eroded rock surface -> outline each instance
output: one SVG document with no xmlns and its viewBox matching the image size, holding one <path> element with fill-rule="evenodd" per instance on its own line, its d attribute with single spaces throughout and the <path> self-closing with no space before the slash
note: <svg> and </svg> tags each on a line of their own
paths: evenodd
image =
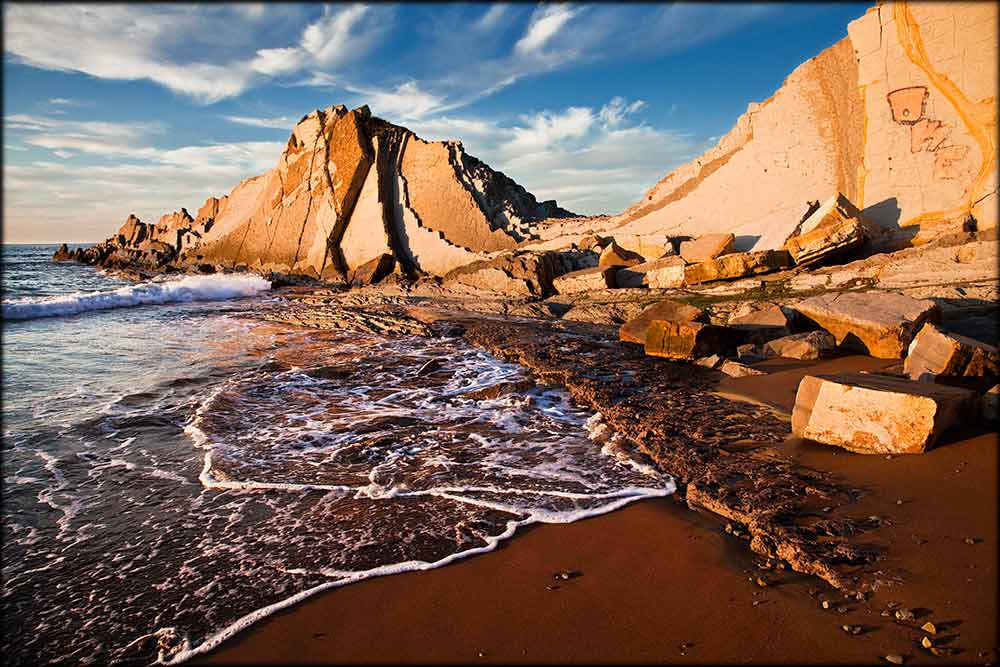
<svg viewBox="0 0 1000 667">
<path fill-rule="evenodd" d="M 920 381 L 965 384 L 987 388 L 995 384 L 1000 375 L 1000 352 L 997 347 L 962 335 L 944 331 L 931 323 L 925 323 L 910 343 L 904 365 L 904 371 L 911 379 Z"/>
</svg>

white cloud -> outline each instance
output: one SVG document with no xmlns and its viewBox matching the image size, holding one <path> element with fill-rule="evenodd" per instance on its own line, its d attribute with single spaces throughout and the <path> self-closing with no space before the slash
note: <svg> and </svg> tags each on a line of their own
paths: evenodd
<svg viewBox="0 0 1000 667">
<path fill-rule="evenodd" d="M 254 127 L 280 129 L 290 132 L 296 123 L 292 118 L 285 116 L 266 118 L 261 118 L 238 116 L 228 116 L 223 116 L 228 122 Z"/>
<path fill-rule="evenodd" d="M 568 22 L 576 15 L 577 11 L 567 5 L 550 5 L 538 8 L 532 16 L 531 22 L 525 34 L 515 45 L 514 51 L 523 54 L 535 52 L 541 50 L 549 40 L 553 38 L 567 22 Z"/>
<path fill-rule="evenodd" d="M 311 68 L 336 68 L 364 57 L 389 26 L 392 10 L 351 5 L 325 9 L 322 17 L 287 36 L 286 43 L 260 47 L 270 34 L 268 23 L 261 20 L 271 12 L 284 10 L 259 6 L 113 5 L 109 4 L 81 5 L 12 4 L 5 8 L 5 50 L 15 61 L 42 69 L 79 72 L 105 79 L 132 80 L 147 79 L 206 104 L 233 97 L 266 80 Z"/>
<path fill-rule="evenodd" d="M 450 110 L 455 105 L 448 104 L 445 99 L 421 89 L 416 81 L 410 81 L 399 85 L 390 91 L 348 84 L 344 86 L 346 90 L 359 96 L 359 103 L 368 104 L 375 114 L 390 120 L 400 120 L 417 119 L 425 117 L 432 113 L 437 113 Z"/>
<path fill-rule="evenodd" d="M 505 4 L 493 4 L 474 25 L 477 30 L 486 31 L 495 29 L 500 20 L 507 14 L 509 7 Z"/>
</svg>

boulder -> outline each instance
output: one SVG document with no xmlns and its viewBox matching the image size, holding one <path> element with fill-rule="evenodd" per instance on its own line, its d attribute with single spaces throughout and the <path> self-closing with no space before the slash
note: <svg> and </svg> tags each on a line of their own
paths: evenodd
<svg viewBox="0 0 1000 667">
<path fill-rule="evenodd" d="M 836 445 L 858 453 L 881 454 L 921 453 L 932 446 L 943 431 L 967 414 L 971 405 L 972 392 L 965 389 L 911 381 L 907 379 L 862 373 L 804 376 L 798 387 L 792 419 L 793 435 L 825 444 Z"/>
<path fill-rule="evenodd" d="M 741 305 L 729 315 L 727 325 L 735 329 L 747 332 L 750 340 L 756 343 L 762 343 L 791 334 L 792 328 L 789 313 L 795 311 L 788 311 L 777 304 L 764 301 L 748 301 Z"/>
<path fill-rule="evenodd" d="M 813 331 L 786 336 L 767 342 L 763 347 L 763 353 L 765 357 L 779 357 L 803 360 L 816 360 L 825 354 L 835 349 L 836 345 L 836 340 L 831 334 L 825 331 Z"/>
<path fill-rule="evenodd" d="M 737 358 L 741 361 L 759 361 L 765 359 L 759 345 L 752 343 L 738 345 L 736 353 Z"/>
<path fill-rule="evenodd" d="M 69 249 L 66 243 L 62 243 L 59 247 L 54 254 L 52 259 L 55 261 L 69 261 L 74 259 L 74 255 Z"/>
<path fill-rule="evenodd" d="M 707 368 L 714 369 L 723 361 L 719 354 L 712 354 L 714 355 L 699 358 L 694 360 L 694 363 Z"/>
<path fill-rule="evenodd" d="M 631 287 L 635 288 L 644 287 L 663 289 L 676 288 L 683 286 L 684 282 L 684 269 L 687 263 L 678 256 L 669 256 L 619 269 L 616 275 L 617 287 Z"/>
<path fill-rule="evenodd" d="M 1000 351 L 994 346 L 965 336 L 944 331 L 929 322 L 924 324 L 910 344 L 904 364 L 904 371 L 912 380 L 986 387 L 994 385 L 1000 376 Z"/>
<path fill-rule="evenodd" d="M 393 256 L 388 254 L 383 254 L 360 266 L 351 273 L 349 277 L 350 283 L 354 286 L 360 286 L 376 284 L 392 272 L 395 262 Z"/>
<path fill-rule="evenodd" d="M 546 296 L 552 293 L 554 275 L 557 262 L 554 254 L 548 252 L 517 251 L 510 253 L 506 253 L 489 260 L 481 260 L 453 270 L 444 277 L 443 284 L 446 288 L 457 283 L 478 289 L 490 291 L 512 296 Z"/>
<path fill-rule="evenodd" d="M 815 263 L 829 256 L 862 245 L 868 237 L 868 230 L 872 229 L 871 223 L 865 220 L 861 211 L 842 194 L 838 193 L 825 202 L 803 221 L 797 234 L 788 239 L 784 245 L 797 265 L 802 266 Z"/>
<path fill-rule="evenodd" d="M 652 261 L 668 255 L 676 254 L 671 238 L 664 234 L 618 234 L 614 236 L 614 240 L 620 247 L 643 257 L 645 261 Z"/>
<path fill-rule="evenodd" d="M 903 358 L 914 335 L 926 321 L 935 321 L 940 317 L 939 309 L 933 301 L 915 299 L 901 294 L 885 292 L 845 292 L 820 295 L 803 300 L 794 307 L 798 313 L 832 334 L 839 345 L 861 350 L 875 358 Z"/>
<path fill-rule="evenodd" d="M 575 271 L 556 277 L 553 281 L 553 287 L 558 294 L 571 294 L 615 287 L 615 277 L 616 267 L 610 266 L 604 267 L 598 266 Z"/>
<path fill-rule="evenodd" d="M 734 378 L 754 376 L 768 375 L 765 371 L 759 370 L 738 362 L 730 360 L 725 360 L 719 368 L 720 371 L 729 376 Z"/>
<path fill-rule="evenodd" d="M 730 233 L 725 234 L 712 234 L 704 235 L 692 240 L 684 241 L 680 244 L 680 256 L 689 263 L 695 263 L 710 260 L 722 255 L 735 252 L 735 236 Z"/>
<path fill-rule="evenodd" d="M 731 253 L 716 258 L 690 265 L 685 268 L 685 284 L 692 285 L 717 280 L 727 280 L 766 273 L 790 267 L 793 263 L 790 254 L 784 250 L 766 250 L 754 252 Z"/>
<path fill-rule="evenodd" d="M 602 250 L 599 259 L 598 266 L 603 267 L 614 267 L 633 266 L 644 262 L 645 258 L 637 253 L 630 251 L 624 249 L 615 242 L 612 242 Z"/>
<path fill-rule="evenodd" d="M 650 306 L 643 310 L 639 315 L 622 325 L 619 330 L 619 339 L 624 342 L 630 342 L 640 344 L 645 344 L 647 330 L 651 322 L 655 320 L 663 320 L 679 322 L 695 322 L 707 320 L 707 316 L 703 310 L 695 306 L 674 300 L 666 299 Z"/>
<path fill-rule="evenodd" d="M 731 344 L 731 331 L 724 327 L 690 321 L 682 322 L 654 319 L 649 323 L 644 344 L 644 350 L 646 355 L 675 359 L 692 360 L 719 352 Z"/>
</svg>

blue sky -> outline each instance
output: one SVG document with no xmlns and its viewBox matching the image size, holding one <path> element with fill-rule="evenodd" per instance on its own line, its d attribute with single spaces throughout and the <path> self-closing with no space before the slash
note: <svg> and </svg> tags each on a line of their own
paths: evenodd
<svg viewBox="0 0 1000 667">
<path fill-rule="evenodd" d="M 539 197 L 583 214 L 618 213 L 668 172 L 714 145 L 752 101 L 767 99 L 795 67 L 845 36 L 847 23 L 863 14 L 872 3 L 780 4 L 373 4 L 52 5 L 5 3 L 4 8 L 4 242 L 91 242 L 110 236 L 131 212 L 148 222 L 183 205 L 193 212 L 207 196 L 227 194 L 238 181 L 273 167 L 295 122 L 309 111 L 339 103 L 370 106 L 374 114 L 408 127 L 426 139 L 461 139 L 467 151 L 506 173 Z"/>
</svg>

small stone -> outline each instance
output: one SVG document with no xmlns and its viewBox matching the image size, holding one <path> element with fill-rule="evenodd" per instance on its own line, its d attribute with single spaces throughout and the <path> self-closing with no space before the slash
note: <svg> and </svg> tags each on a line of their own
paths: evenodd
<svg viewBox="0 0 1000 667">
<path fill-rule="evenodd" d="M 733 531 L 733 527 L 731 523 L 727 523 L 725 526 L 725 532 L 730 535 Z"/>
<path fill-rule="evenodd" d="M 944 657 L 951 656 L 957 653 L 959 651 L 953 648 L 947 647 L 932 647 L 928 650 L 934 655 L 938 657 Z"/>
<path fill-rule="evenodd" d="M 973 538 L 966 538 L 965 537 L 964 542 L 969 545 L 975 545 L 977 542 L 977 540 Z"/>
<path fill-rule="evenodd" d="M 829 601 L 824 599 L 821 603 L 822 608 L 825 609 L 829 609 L 831 605 Z"/>
<path fill-rule="evenodd" d="M 757 606 L 763 602 L 765 601 L 761 600 L 757 600 L 752 603 L 752 606 L 756 607 Z"/>
<path fill-rule="evenodd" d="M 884 655 L 884 660 L 892 664 L 898 664 L 896 665 L 904 664 L 904 656 L 897 654 L 890 654 L 885 656 Z"/>
<path fill-rule="evenodd" d="M 547 584 L 546 589 L 550 591 L 558 590 L 560 587 L 557 585 L 548 585 Z"/>
<path fill-rule="evenodd" d="M 924 636 L 921 641 L 921 645 L 925 648 L 929 649 L 933 647 L 933 643 L 931 639 L 929 637 L 925 636 Z"/>
<path fill-rule="evenodd" d="M 854 596 L 856 600 L 860 601 L 864 601 L 866 598 L 866 594 L 863 592 L 857 592 Z"/>
<path fill-rule="evenodd" d="M 755 581 L 756 584 L 761 587 L 766 587 L 768 586 L 768 582 L 762 578 L 761 577 L 757 577 Z"/>
<path fill-rule="evenodd" d="M 903 621 L 911 622 L 915 620 L 915 617 L 912 611 L 908 609 L 899 609 L 895 611 L 895 615 L 896 619 Z"/>
<path fill-rule="evenodd" d="M 932 635 L 936 634 L 937 632 L 936 626 L 932 622 L 928 622 L 921 626 L 921 630 L 922 630 Z"/>
<path fill-rule="evenodd" d="M 481 651 L 479 652 L 478 653 L 478 657 L 485 657 L 486 655 L 486 653 L 482 651 Z"/>
<path fill-rule="evenodd" d="M 839 606 L 836 610 L 838 613 L 843 614 L 847 612 L 848 610 L 847 608 L 843 606 Z"/>
<path fill-rule="evenodd" d="M 847 633 L 851 635 L 858 635 L 862 633 L 863 629 L 862 625 L 842 625 L 842 630 Z"/>
<path fill-rule="evenodd" d="M 899 499 L 896 502 L 897 505 L 901 505 L 903 504 L 903 500 Z"/>
</svg>

